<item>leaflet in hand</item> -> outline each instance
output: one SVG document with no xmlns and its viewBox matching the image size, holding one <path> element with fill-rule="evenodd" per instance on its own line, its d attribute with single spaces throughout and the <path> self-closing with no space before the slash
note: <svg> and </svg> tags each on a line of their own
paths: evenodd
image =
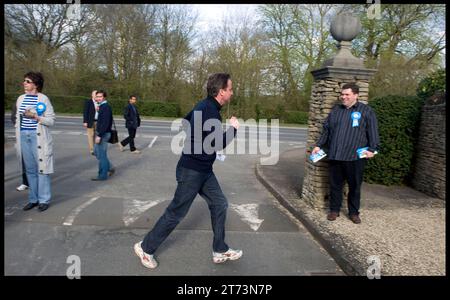
<svg viewBox="0 0 450 300">
<path fill-rule="evenodd" d="M 310 160 L 314 163 L 320 160 L 326 156 L 328 155 L 326 154 L 322 149 L 320 150 L 315 154 L 311 154 L 309 158 L 310 158 Z"/>
<path fill-rule="evenodd" d="M 222 153 L 216 153 L 216 159 L 223 162 L 225 159 L 226 157 L 227 156 Z"/>
<path fill-rule="evenodd" d="M 359 158 L 363 158 L 367 157 L 366 151 L 368 151 L 368 147 L 365 147 L 357 149 L 357 154 Z M 376 154 L 379 152 L 375 151 L 374 154 Z"/>
</svg>

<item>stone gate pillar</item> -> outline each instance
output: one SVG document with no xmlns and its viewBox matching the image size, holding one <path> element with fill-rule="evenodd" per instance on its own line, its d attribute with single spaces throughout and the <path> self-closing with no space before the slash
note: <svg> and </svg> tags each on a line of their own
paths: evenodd
<svg viewBox="0 0 450 300">
<path fill-rule="evenodd" d="M 329 191 L 328 174 L 328 163 L 326 158 L 313 164 L 309 159 L 310 152 L 319 138 L 322 131 L 322 126 L 326 118 L 335 104 L 340 103 L 340 96 L 341 88 L 345 83 L 354 82 L 360 86 L 359 100 L 367 105 L 368 97 L 369 81 L 375 73 L 376 69 L 368 69 L 364 67 L 362 60 L 353 56 L 351 52 L 351 42 L 359 33 L 361 29 L 361 25 L 359 19 L 348 14 L 336 15 L 330 26 L 330 31 L 334 39 L 338 41 L 338 51 L 335 56 L 325 61 L 321 68 L 313 71 L 314 81 L 312 87 L 309 113 L 308 128 L 308 134 L 305 159 L 305 173 L 302 190 L 302 199 L 315 208 L 322 208 L 329 207 L 328 200 Z M 343 201 L 344 206 L 347 201 Z"/>
</svg>

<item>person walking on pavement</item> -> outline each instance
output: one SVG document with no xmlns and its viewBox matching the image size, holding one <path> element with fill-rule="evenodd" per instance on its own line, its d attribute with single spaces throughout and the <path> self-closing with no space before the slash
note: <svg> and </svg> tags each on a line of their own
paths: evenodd
<svg viewBox="0 0 450 300">
<path fill-rule="evenodd" d="M 344 180 L 349 184 L 348 203 L 349 217 L 353 223 L 358 224 L 362 222 L 359 216 L 361 186 L 363 179 L 363 173 L 366 162 L 366 158 L 359 158 L 357 151 L 358 148 L 369 147 L 364 153 L 368 159 L 372 158 L 379 149 L 379 137 L 377 120 L 374 111 L 368 106 L 358 101 L 359 90 L 359 86 L 354 83 L 349 83 L 342 86 L 341 97 L 342 104 L 337 104 L 332 110 L 326 119 L 323 126 L 323 131 L 316 145 L 312 151 L 312 155 L 316 153 L 323 147 L 328 156 L 329 164 L 330 202 L 330 211 L 327 217 L 328 220 L 333 221 L 339 216 L 342 200 Z"/>
<path fill-rule="evenodd" d="M 90 154 L 94 155 L 94 139 L 96 127 L 96 124 L 98 116 L 98 106 L 95 99 L 96 95 L 96 89 L 91 94 L 91 99 L 86 99 L 83 112 L 83 125 L 87 130 L 87 135 Z"/>
<path fill-rule="evenodd" d="M 212 258 L 214 263 L 222 263 L 226 261 L 239 259 L 244 251 L 231 249 L 225 242 L 225 229 L 226 211 L 228 207 L 228 202 L 211 167 L 216 159 L 216 152 L 226 147 L 235 136 L 239 125 L 238 121 L 234 116 L 230 120 L 231 126 L 225 133 L 222 129 L 220 111 L 221 107 L 230 101 L 233 94 L 232 87 L 232 82 L 229 74 L 219 73 L 210 76 L 207 83 L 207 97 L 196 105 L 190 113 L 184 117 L 184 121 L 189 124 L 187 131 L 188 137 L 185 142 L 185 146 L 176 168 L 177 187 L 173 199 L 155 225 L 142 241 L 134 244 L 134 251 L 144 266 L 148 268 L 156 268 L 158 264 L 154 256 L 157 249 L 185 216 L 197 194 L 203 197 L 206 201 L 210 211 L 213 231 Z M 206 146 L 205 139 L 211 134 L 215 137 L 213 149 Z M 202 125 L 206 123 L 216 122 L 214 128 Z"/>
<path fill-rule="evenodd" d="M 106 98 L 107 96 L 106 91 L 100 90 L 96 92 L 95 99 L 99 107 L 98 114 L 95 137 L 94 153 L 99 161 L 98 172 L 98 176 L 90 179 L 96 181 L 102 181 L 107 180 L 108 176 L 112 176 L 115 171 L 107 155 L 108 142 L 111 136 L 111 129 L 113 121 L 112 109 L 107 102 Z"/>
<path fill-rule="evenodd" d="M 137 99 L 135 95 L 131 95 L 129 98 L 129 104 L 125 107 L 124 112 L 124 118 L 126 121 L 126 127 L 128 131 L 128 137 L 118 143 L 120 151 L 124 151 L 124 147 L 129 144 L 131 153 L 135 154 L 139 154 L 141 152 L 135 148 L 134 139 L 136 135 L 137 128 L 140 127 L 141 120 L 138 111 L 136 107 L 136 103 Z"/>
<path fill-rule="evenodd" d="M 31 209 L 36 206 L 41 212 L 47 210 L 50 204 L 51 196 L 51 183 L 50 174 L 54 173 L 53 152 L 53 140 L 49 127 L 54 126 L 55 116 L 53 107 L 48 97 L 41 93 L 44 85 L 44 79 L 42 74 L 38 72 L 29 72 L 24 75 L 24 79 L 23 83 L 25 94 L 18 97 L 16 104 L 16 122 L 15 126 L 16 132 L 16 150 L 20 164 L 24 163 L 29 186 L 28 204 L 22 209 L 26 211 Z"/>
<path fill-rule="evenodd" d="M 22 184 L 17 187 L 16 188 L 17 191 L 23 191 L 29 188 L 29 185 L 26 174 L 25 165 L 23 161 L 23 156 L 22 158 Z M 17 106 L 14 104 L 13 106 L 12 104 L 11 120 L 14 127 L 16 124 L 16 118 L 17 110 Z"/>
</svg>

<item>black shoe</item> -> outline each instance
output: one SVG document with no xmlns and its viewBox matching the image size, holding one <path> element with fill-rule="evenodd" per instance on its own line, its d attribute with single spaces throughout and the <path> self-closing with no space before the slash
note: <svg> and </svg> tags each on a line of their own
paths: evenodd
<svg viewBox="0 0 450 300">
<path fill-rule="evenodd" d="M 90 152 L 91 155 L 95 156 L 95 153 L 94 152 Z"/>
<path fill-rule="evenodd" d="M 26 211 L 31 209 L 35 207 L 36 206 L 38 206 L 38 203 L 28 203 L 27 205 L 23 207 L 23 210 Z"/>
<path fill-rule="evenodd" d="M 108 171 L 108 175 L 110 176 L 114 175 L 115 171 L 114 167 L 113 169 L 112 169 Z"/>
<path fill-rule="evenodd" d="M 43 211 L 47 210 L 49 206 L 49 204 L 39 204 L 38 209 L 38 210 L 42 212 Z"/>
<path fill-rule="evenodd" d="M 92 181 L 104 181 L 107 179 L 102 179 L 95 177 L 96 178 L 91 178 Z"/>
</svg>

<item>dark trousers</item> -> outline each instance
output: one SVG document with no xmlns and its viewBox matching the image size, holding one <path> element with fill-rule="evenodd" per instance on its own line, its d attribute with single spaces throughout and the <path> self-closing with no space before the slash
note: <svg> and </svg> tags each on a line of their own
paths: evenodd
<svg viewBox="0 0 450 300">
<path fill-rule="evenodd" d="M 363 173 L 366 162 L 366 159 L 361 159 L 354 161 L 341 161 L 329 160 L 329 173 L 330 195 L 330 211 L 339 212 L 342 204 L 344 181 L 347 181 L 349 188 L 348 198 L 347 199 L 348 203 L 349 215 L 359 215 L 361 192 L 361 185 L 363 181 Z"/>
<path fill-rule="evenodd" d="M 22 184 L 27 185 L 25 186 L 29 186 L 28 180 L 26 175 L 25 164 L 22 156 Z"/>
<path fill-rule="evenodd" d="M 125 147 L 129 142 L 130 146 L 130 151 L 132 151 L 136 150 L 134 142 L 134 140 L 136 133 L 137 129 L 132 128 L 128 128 L 128 132 L 129 136 L 121 142 L 122 146 L 124 146 Z"/>
<path fill-rule="evenodd" d="M 197 194 L 200 194 L 207 202 L 210 212 L 213 232 L 214 236 L 213 241 L 213 251 L 218 252 L 226 252 L 229 248 L 225 241 L 225 229 L 226 211 L 228 207 L 228 203 L 213 172 L 204 173 L 182 167 L 178 164 L 176 170 L 176 178 L 178 183 L 173 200 L 171 202 L 152 230 L 146 235 L 142 243 L 142 249 L 149 254 L 153 254 L 162 243 L 186 215 L 191 205 Z"/>
</svg>

